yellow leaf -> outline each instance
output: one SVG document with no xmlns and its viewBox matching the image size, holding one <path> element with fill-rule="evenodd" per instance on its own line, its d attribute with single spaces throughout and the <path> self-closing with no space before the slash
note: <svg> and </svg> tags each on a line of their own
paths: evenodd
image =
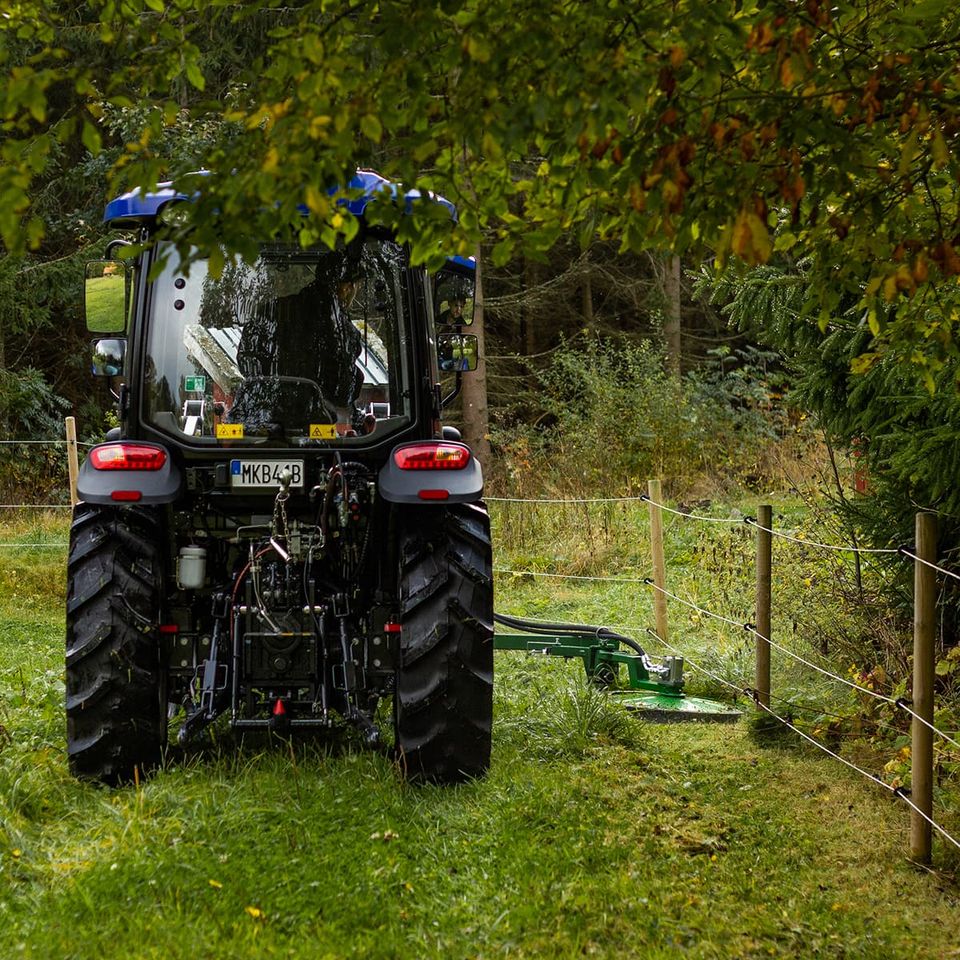
<svg viewBox="0 0 960 960">
<path fill-rule="evenodd" d="M 264 173 L 271 173 L 277 170 L 279 163 L 279 154 L 276 148 L 271 146 L 268 150 L 262 164 L 261 168 Z"/>
<path fill-rule="evenodd" d="M 264 912 L 256 906 L 249 905 L 245 907 L 245 912 L 252 918 L 256 920 L 263 920 L 265 916 Z"/>
<path fill-rule="evenodd" d="M 208 884 L 213 888 L 218 890 L 222 888 L 223 884 L 216 880 L 212 879 L 208 879 Z"/>
<path fill-rule="evenodd" d="M 471 35 L 467 39 L 465 45 L 466 51 L 471 59 L 481 63 L 485 63 L 489 61 L 491 56 L 490 48 L 483 38 Z"/>
<path fill-rule="evenodd" d="M 788 57 L 783 60 L 780 69 L 780 76 L 781 84 L 785 87 L 791 87 L 796 79 L 793 69 L 792 58 Z"/>
<path fill-rule="evenodd" d="M 317 115 L 311 118 L 308 131 L 309 135 L 312 139 L 317 139 L 324 134 L 326 127 L 331 123 L 331 117 L 327 115 Z"/>
<path fill-rule="evenodd" d="M 488 159 L 495 160 L 501 156 L 502 152 L 500 145 L 497 139 L 488 132 L 485 132 L 482 137 L 481 145 L 484 156 Z"/>
<path fill-rule="evenodd" d="M 898 170 L 900 176 L 906 176 L 909 172 L 911 166 L 919 151 L 919 131 L 914 126 L 901 149 L 901 155 Z"/>
<path fill-rule="evenodd" d="M 329 209 L 329 202 L 327 196 L 314 185 L 307 185 L 305 192 L 305 201 L 307 206 L 310 211 L 322 217 L 326 215 Z"/>
<path fill-rule="evenodd" d="M 934 163 L 937 168 L 941 168 L 948 163 L 950 154 L 941 129 L 937 128 L 934 134 L 931 146 L 931 153 Z"/>
<path fill-rule="evenodd" d="M 862 374 L 868 371 L 879 360 L 879 354 L 875 352 L 871 353 L 866 353 L 854 358 L 851 362 L 851 371 L 855 374 Z"/>
<path fill-rule="evenodd" d="M 748 264 L 752 266 L 767 262 L 772 251 L 772 244 L 766 224 L 753 212 L 741 210 L 734 224 L 731 244 L 732 250 Z"/>
</svg>

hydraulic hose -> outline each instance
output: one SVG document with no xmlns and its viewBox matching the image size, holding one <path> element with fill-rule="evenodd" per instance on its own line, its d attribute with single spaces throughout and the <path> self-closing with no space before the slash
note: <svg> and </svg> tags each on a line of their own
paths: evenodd
<svg viewBox="0 0 960 960">
<path fill-rule="evenodd" d="M 631 638 L 615 632 L 606 627 L 585 624 L 532 621 L 502 614 L 494 613 L 494 620 L 504 626 L 536 634 L 557 634 L 565 636 L 593 637 L 599 639 L 613 640 L 623 644 L 642 656 L 646 656 L 646 652 L 640 644 Z"/>
</svg>

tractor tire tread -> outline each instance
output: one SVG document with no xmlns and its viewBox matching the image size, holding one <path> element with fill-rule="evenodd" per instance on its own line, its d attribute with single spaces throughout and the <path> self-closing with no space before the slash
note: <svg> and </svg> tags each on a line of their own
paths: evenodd
<svg viewBox="0 0 960 960">
<path fill-rule="evenodd" d="M 409 779 L 446 783 L 460 782 L 483 775 L 489 767 L 492 718 L 493 654 L 493 583 L 489 520 L 482 504 L 461 504 L 439 509 L 433 507 L 417 508 L 405 515 L 401 544 L 400 602 L 403 628 L 401 658 L 395 697 L 395 716 L 398 752 Z"/>
<path fill-rule="evenodd" d="M 150 509 L 99 507 L 83 504 L 77 506 L 71 532 L 68 567 L 66 661 L 67 753 L 72 774 L 112 785 L 126 782 L 159 763 L 167 730 L 160 701 L 161 681 L 158 626 L 162 573 L 159 520 Z"/>
</svg>

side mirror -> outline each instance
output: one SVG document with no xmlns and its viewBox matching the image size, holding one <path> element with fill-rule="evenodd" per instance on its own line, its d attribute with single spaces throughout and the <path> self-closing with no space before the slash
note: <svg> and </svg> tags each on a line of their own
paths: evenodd
<svg viewBox="0 0 960 960">
<path fill-rule="evenodd" d="M 439 368 L 441 372 L 453 372 L 472 371 L 477 369 L 478 361 L 478 339 L 475 335 L 463 334 L 439 334 L 437 340 L 437 344 Z"/>
<path fill-rule="evenodd" d="M 85 313 L 87 329 L 93 334 L 125 334 L 131 296 L 131 271 L 125 262 L 115 260 L 88 261 L 85 271 Z"/>
<path fill-rule="evenodd" d="M 122 375 L 124 371 L 124 362 L 126 346 L 126 340 L 117 338 L 94 340 L 92 346 L 92 372 L 94 376 L 103 376 L 110 377 Z"/>
<path fill-rule="evenodd" d="M 473 323 L 475 306 L 474 295 L 475 280 L 472 271 L 457 265 L 449 264 L 437 273 L 434 284 L 434 309 L 436 321 L 439 325 L 468 325 Z"/>
</svg>

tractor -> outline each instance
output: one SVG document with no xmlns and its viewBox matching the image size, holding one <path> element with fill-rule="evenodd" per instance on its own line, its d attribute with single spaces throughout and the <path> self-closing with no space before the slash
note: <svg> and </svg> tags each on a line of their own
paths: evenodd
<svg viewBox="0 0 960 960">
<path fill-rule="evenodd" d="M 442 423 L 443 408 L 477 364 L 477 338 L 464 330 L 473 319 L 474 261 L 452 256 L 436 274 L 411 264 L 406 248 L 365 216 L 374 203 L 399 202 L 449 204 L 440 198 L 407 194 L 372 172 L 359 171 L 341 195 L 360 224 L 356 237 L 331 249 L 267 238 L 255 262 L 229 261 L 217 277 L 197 250 L 185 254 L 164 230 L 192 200 L 169 185 L 125 194 L 106 204 L 104 222 L 122 233 L 85 272 L 85 307 L 94 376 L 105 377 L 117 404 L 117 425 L 90 451 L 80 471 L 70 535 L 66 621 L 66 708 L 68 765 L 75 776 L 114 785 L 135 780 L 163 761 L 170 737 L 185 745 L 218 721 L 237 731 L 267 730 L 283 735 L 348 726 L 367 744 L 391 750 L 402 775 L 412 781 L 454 783 L 484 775 L 490 763 L 494 643 L 491 539 L 480 465 L 455 428 Z"/>
</svg>

